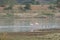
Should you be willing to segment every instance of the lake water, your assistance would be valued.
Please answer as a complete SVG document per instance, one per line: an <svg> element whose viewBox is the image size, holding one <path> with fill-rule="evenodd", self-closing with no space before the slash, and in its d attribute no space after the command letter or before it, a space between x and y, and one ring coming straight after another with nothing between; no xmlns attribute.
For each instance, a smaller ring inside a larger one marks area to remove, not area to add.
<svg viewBox="0 0 60 40"><path fill-rule="evenodd" d="M56 28L60 28L60 19L58 18L53 18L55 17L51 18L50 17L48 18L22 18L18 19L12 18L4 18L0 19L0 32L25 32L37 29L45 29Z"/></svg>

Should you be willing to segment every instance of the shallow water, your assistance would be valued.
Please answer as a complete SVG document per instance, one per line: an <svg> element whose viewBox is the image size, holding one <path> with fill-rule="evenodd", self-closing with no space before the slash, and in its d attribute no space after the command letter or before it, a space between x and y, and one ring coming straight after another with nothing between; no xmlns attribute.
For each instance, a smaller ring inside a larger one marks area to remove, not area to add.
<svg viewBox="0 0 60 40"><path fill-rule="evenodd" d="M0 32L6 32L4 31L9 32L22 32L29 31L37 29L45 29L56 28L60 28L60 19L58 18L25 18L17 19L13 18L15 19L11 18L4 18L6 19L2 18L4 19L0 19Z"/></svg>

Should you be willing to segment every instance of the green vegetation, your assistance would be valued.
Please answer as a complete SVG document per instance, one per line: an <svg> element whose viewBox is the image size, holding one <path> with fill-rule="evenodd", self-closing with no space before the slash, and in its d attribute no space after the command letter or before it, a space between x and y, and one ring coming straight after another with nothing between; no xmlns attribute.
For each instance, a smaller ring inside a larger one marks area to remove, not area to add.
<svg viewBox="0 0 60 40"><path fill-rule="evenodd" d="M31 7L30 9L31 5L30 4L26 4L24 8L26 10L31 10Z"/></svg>
<svg viewBox="0 0 60 40"><path fill-rule="evenodd" d="M14 15L10 14L7 13L8 18L9 17L12 17Z"/></svg>
<svg viewBox="0 0 60 40"><path fill-rule="evenodd" d="M41 3L38 1L32 0L31 3L31 4L35 5L39 5Z"/></svg>
<svg viewBox="0 0 60 40"><path fill-rule="evenodd" d="M7 4L8 0L1 0L0 5L0 6L3 5Z"/></svg>
<svg viewBox="0 0 60 40"><path fill-rule="evenodd" d="M40 5L40 2L35 0L31 0L30 2L24 2L21 4L29 4L29 3L33 5Z"/></svg>
<svg viewBox="0 0 60 40"><path fill-rule="evenodd" d="M43 15L52 16L55 14L51 14L50 13L46 14Z"/></svg>
<svg viewBox="0 0 60 40"><path fill-rule="evenodd" d="M12 6L9 7L5 8L3 9L5 10L12 10Z"/></svg>
<svg viewBox="0 0 60 40"><path fill-rule="evenodd" d="M54 16L54 14L52 13L42 13L42 15L50 16Z"/></svg>
<svg viewBox="0 0 60 40"><path fill-rule="evenodd" d="M6 5L6 4L10 5L14 5L17 4L16 0L2 0L2 2L0 2L0 7L2 5Z"/></svg>
<svg viewBox="0 0 60 40"><path fill-rule="evenodd" d="M48 8L50 9L55 10L55 6L53 5L54 6L50 5Z"/></svg>
<svg viewBox="0 0 60 40"><path fill-rule="evenodd" d="M60 8L60 0L57 0L57 7Z"/></svg>

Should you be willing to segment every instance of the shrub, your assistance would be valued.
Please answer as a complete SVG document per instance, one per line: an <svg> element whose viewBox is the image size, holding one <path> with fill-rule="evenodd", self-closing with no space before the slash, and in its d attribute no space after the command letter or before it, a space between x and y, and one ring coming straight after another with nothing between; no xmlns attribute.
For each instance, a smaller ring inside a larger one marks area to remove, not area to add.
<svg viewBox="0 0 60 40"><path fill-rule="evenodd" d="M4 8L4 10L11 10L13 8L11 6L9 7Z"/></svg>
<svg viewBox="0 0 60 40"><path fill-rule="evenodd" d="M55 9L55 6L51 6L51 5L47 8L51 9Z"/></svg>
<svg viewBox="0 0 60 40"><path fill-rule="evenodd" d="M27 5L23 8L26 10L30 10L31 8L30 9L31 5L29 4L25 4Z"/></svg>

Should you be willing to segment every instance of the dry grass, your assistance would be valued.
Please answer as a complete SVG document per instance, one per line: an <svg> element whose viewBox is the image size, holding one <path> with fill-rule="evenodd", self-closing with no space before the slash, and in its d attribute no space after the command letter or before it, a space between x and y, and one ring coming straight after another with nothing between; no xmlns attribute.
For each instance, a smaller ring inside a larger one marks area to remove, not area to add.
<svg viewBox="0 0 60 40"><path fill-rule="evenodd" d="M4 33L2 33L4 34L0 36L0 39L3 40L60 40L60 33L54 33L43 35L39 35L37 36L38 35L31 36L33 35L29 36L25 35L21 35L15 34L17 35L13 34L15 35Z"/></svg>

